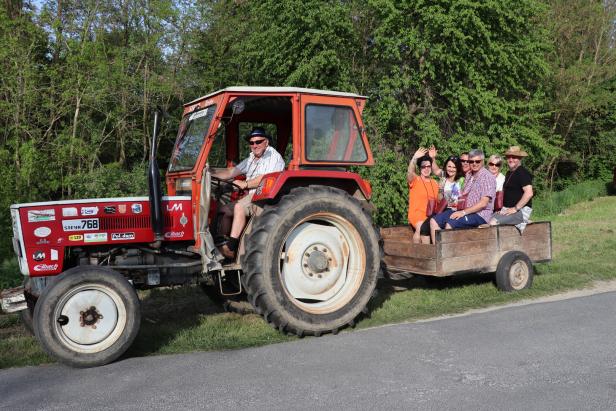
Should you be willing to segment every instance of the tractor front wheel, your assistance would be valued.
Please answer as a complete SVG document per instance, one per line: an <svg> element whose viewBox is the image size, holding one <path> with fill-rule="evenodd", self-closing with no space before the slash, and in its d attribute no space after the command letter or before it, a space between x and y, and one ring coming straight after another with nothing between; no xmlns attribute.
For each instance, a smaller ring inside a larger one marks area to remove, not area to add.
<svg viewBox="0 0 616 411"><path fill-rule="evenodd" d="M140 324L140 306L138 298L132 285L118 272L102 267L83 266L67 270L41 295L35 307L34 318L35 333L46 352L61 362L74 367L87 367L103 365L115 360L127 350L137 335Z"/></svg>
<svg viewBox="0 0 616 411"><path fill-rule="evenodd" d="M339 189L321 186L299 187L282 197L278 204L266 206L264 212L256 218L252 232L246 242L246 252L242 259L248 297L255 310L277 329L299 335L319 335L329 332L335 332L348 325L352 325L360 314L365 311L376 285L380 261L380 251L378 237L370 216L356 199Z"/></svg>

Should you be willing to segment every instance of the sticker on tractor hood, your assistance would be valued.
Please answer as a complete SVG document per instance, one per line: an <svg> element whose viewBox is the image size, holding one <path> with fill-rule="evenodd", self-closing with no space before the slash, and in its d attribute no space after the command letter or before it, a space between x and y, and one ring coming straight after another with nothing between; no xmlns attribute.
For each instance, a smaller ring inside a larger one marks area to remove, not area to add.
<svg viewBox="0 0 616 411"><path fill-rule="evenodd" d="M83 235L79 234L74 234L76 235L69 235L68 237L69 241L82 241L83 239Z"/></svg>
<svg viewBox="0 0 616 411"><path fill-rule="evenodd" d="M184 227L188 223L188 219L184 213L182 213L182 215L180 219L180 224Z"/></svg>
<svg viewBox="0 0 616 411"><path fill-rule="evenodd" d="M130 240L134 240L135 238L135 233L133 232L125 232L121 233L112 233L111 236L111 240L113 241Z"/></svg>
<svg viewBox="0 0 616 411"><path fill-rule="evenodd" d="M105 206L104 209L104 213L107 214L115 214L116 212L116 207L114 206Z"/></svg>
<svg viewBox="0 0 616 411"><path fill-rule="evenodd" d="M69 207L65 208L62 208L62 216L65 217L77 217L78 215L78 211L76 207Z"/></svg>
<svg viewBox="0 0 616 411"><path fill-rule="evenodd" d="M86 216L98 215L99 208L97 207L81 207L81 215Z"/></svg>
<svg viewBox="0 0 616 411"><path fill-rule="evenodd" d="M55 209L46 209L44 210L28 210L27 214L28 216L28 222L36 222L51 221L55 221Z"/></svg>
<svg viewBox="0 0 616 411"><path fill-rule="evenodd" d="M183 210L182 203L176 203L172 204L167 204L166 208L168 212L181 211Z"/></svg>
<svg viewBox="0 0 616 411"><path fill-rule="evenodd" d="M108 237L107 233L88 233L84 234L84 242L106 242Z"/></svg>
<svg viewBox="0 0 616 411"><path fill-rule="evenodd" d="M120 204L122 205L118 205L118 209L119 213L124 214L126 213L127 207L125 204Z"/></svg>
<svg viewBox="0 0 616 411"><path fill-rule="evenodd" d="M37 251L33 253L32 258L35 261L41 261L45 259L46 258L46 254L42 251Z"/></svg>
<svg viewBox="0 0 616 411"><path fill-rule="evenodd" d="M131 209L133 213L138 214L142 212L142 205L137 203L131 205Z"/></svg>
<svg viewBox="0 0 616 411"><path fill-rule="evenodd" d="M38 227L38 228L34 230L34 235L39 238L44 238L50 235L51 233L51 229L48 227L42 226L44 227Z"/></svg>
<svg viewBox="0 0 616 411"><path fill-rule="evenodd" d="M87 218L85 219L62 220L63 231L80 231L99 230L99 218Z"/></svg>
<svg viewBox="0 0 616 411"><path fill-rule="evenodd" d="M54 249L51 249L50 252L50 260L55 261L59 260L58 259L58 250Z"/></svg>
<svg viewBox="0 0 616 411"><path fill-rule="evenodd" d="M43 271L52 271L57 270L58 266L58 264L38 264L33 267L34 271L40 272Z"/></svg>
<svg viewBox="0 0 616 411"><path fill-rule="evenodd" d="M164 233L164 237L169 239L174 238L180 238L184 236L184 231L177 232L173 231L171 232L166 232Z"/></svg>

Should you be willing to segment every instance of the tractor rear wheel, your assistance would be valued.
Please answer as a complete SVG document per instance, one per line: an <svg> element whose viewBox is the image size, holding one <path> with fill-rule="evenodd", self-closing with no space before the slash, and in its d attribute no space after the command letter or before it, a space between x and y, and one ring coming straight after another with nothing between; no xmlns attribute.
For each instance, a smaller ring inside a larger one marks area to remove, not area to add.
<svg viewBox="0 0 616 411"><path fill-rule="evenodd" d="M82 266L68 270L59 276L55 282L43 292L36 304L34 314L34 325L36 335L46 352L61 362L74 367L87 367L103 365L115 360L127 350L137 335L141 321L139 300L132 285L119 273L108 268L93 266Z"/></svg>
<svg viewBox="0 0 616 411"><path fill-rule="evenodd" d="M270 324L281 331L302 335L319 335L330 332L335 332L348 325L353 325L357 317L367 310L367 306L376 286L380 260L379 240L370 216L362 207L359 201L342 190L323 186L298 187L282 197L278 204L266 206L263 213L255 219L253 229L246 243L246 252L242 258L248 297L256 312L261 314Z"/></svg>

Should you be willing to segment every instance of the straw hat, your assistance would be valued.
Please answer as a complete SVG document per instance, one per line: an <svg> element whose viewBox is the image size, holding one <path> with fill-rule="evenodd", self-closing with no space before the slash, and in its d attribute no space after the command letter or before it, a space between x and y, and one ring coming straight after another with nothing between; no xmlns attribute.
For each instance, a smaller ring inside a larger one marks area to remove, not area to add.
<svg viewBox="0 0 616 411"><path fill-rule="evenodd" d="M525 151L521 150L520 146L512 146L505 152L505 156L508 156L525 157L529 155Z"/></svg>

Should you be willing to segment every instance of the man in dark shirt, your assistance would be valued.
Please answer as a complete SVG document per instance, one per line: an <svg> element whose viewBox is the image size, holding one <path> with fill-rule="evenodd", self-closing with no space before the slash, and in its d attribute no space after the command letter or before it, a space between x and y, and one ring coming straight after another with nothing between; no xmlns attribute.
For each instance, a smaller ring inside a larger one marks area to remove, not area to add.
<svg viewBox="0 0 616 411"><path fill-rule="evenodd" d="M490 225L497 225L502 224L515 225L522 231L529 220L532 209L532 198L534 194L532 186L532 176L527 169L521 165L522 158L529 156L526 152L521 150L519 146L511 146L505 154L509 168L505 178L505 182L503 186L504 197L503 208L498 212L493 214L490 220Z"/></svg>

